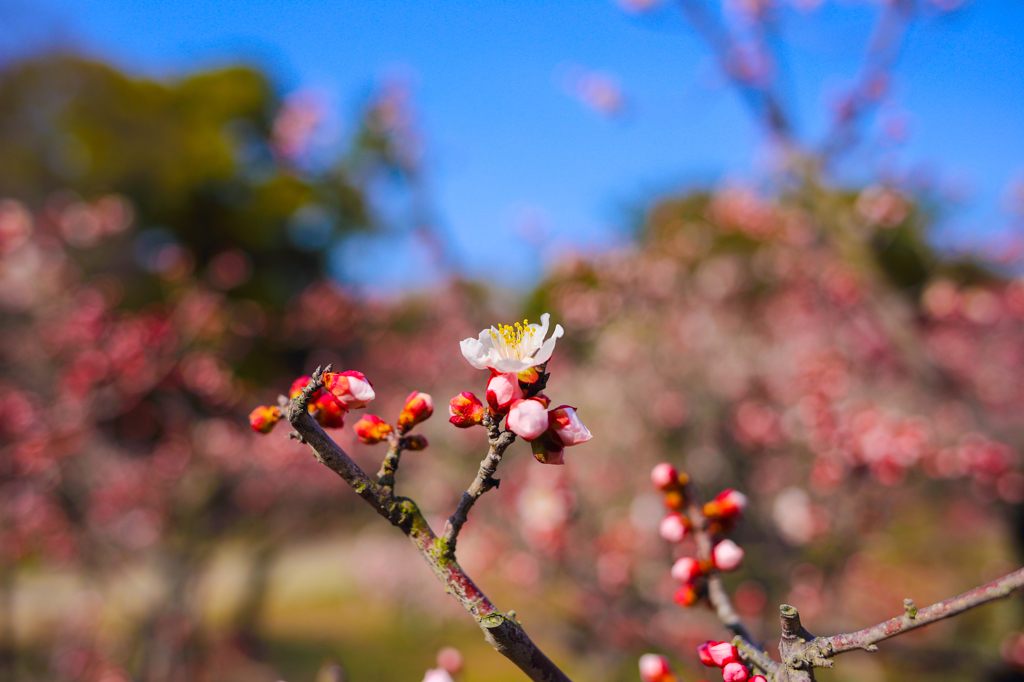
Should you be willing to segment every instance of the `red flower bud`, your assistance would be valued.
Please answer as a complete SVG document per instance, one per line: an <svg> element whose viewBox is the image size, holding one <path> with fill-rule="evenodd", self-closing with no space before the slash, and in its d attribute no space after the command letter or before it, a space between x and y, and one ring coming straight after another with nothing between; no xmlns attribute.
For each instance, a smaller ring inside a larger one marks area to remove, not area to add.
<svg viewBox="0 0 1024 682"><path fill-rule="evenodd" d="M736 519L741 515L747 504L747 499L745 495L733 489L727 489L723 491L711 501L705 504L703 510L705 516L713 520L727 521Z"/></svg>
<svg viewBox="0 0 1024 682"><path fill-rule="evenodd" d="M574 407L563 405L548 411L549 426L562 444L567 447L587 442L592 438L592 434L580 420Z"/></svg>
<svg viewBox="0 0 1024 682"><path fill-rule="evenodd" d="M718 543L714 548L712 552L712 559L715 567L722 571L731 571L736 569L741 564L745 554L744 550L731 540L726 539Z"/></svg>
<svg viewBox="0 0 1024 682"><path fill-rule="evenodd" d="M719 667L723 667L730 662L738 661L738 653L735 647L730 642L717 642L709 645L708 652L714 664Z"/></svg>
<svg viewBox="0 0 1024 682"><path fill-rule="evenodd" d="M299 395L312 380L311 376L303 376L296 379L292 384L289 391L289 399L293 399ZM322 393L322 389L319 389L311 395L311 402L317 399Z"/></svg>
<svg viewBox="0 0 1024 682"><path fill-rule="evenodd" d="M310 405L310 410L314 415L315 420L324 428L341 428L344 424L344 418L346 411L343 405L334 398L334 396L328 393L323 393L316 399L315 403Z"/></svg>
<svg viewBox="0 0 1024 682"><path fill-rule="evenodd" d="M767 678L761 675L756 675L751 678L751 682L767 682Z"/></svg>
<svg viewBox="0 0 1024 682"><path fill-rule="evenodd" d="M657 654L649 653L641 656L639 660L639 671L642 682L674 682L675 678L674 674L667 658Z"/></svg>
<svg viewBox="0 0 1024 682"><path fill-rule="evenodd" d="M403 409L398 419L397 425L400 432L405 433L413 427L429 418L433 413L433 402L432 397L428 394L413 391L407 398Z"/></svg>
<svg viewBox="0 0 1024 682"><path fill-rule="evenodd" d="M524 398L516 373L493 374L487 384L486 398L491 409L495 414L504 415L515 401Z"/></svg>
<svg viewBox="0 0 1024 682"><path fill-rule="evenodd" d="M697 602L699 598L699 595L695 587L691 584L684 584L674 595L672 600L679 605L685 607L691 606Z"/></svg>
<svg viewBox="0 0 1024 682"><path fill-rule="evenodd" d="M723 682L746 682L749 676L747 668L741 663L734 661L726 664L723 669Z"/></svg>
<svg viewBox="0 0 1024 682"><path fill-rule="evenodd" d="M360 441L366 444L374 444L386 439L391 433L393 429L388 423L376 415L366 414L352 427Z"/></svg>
<svg viewBox="0 0 1024 682"><path fill-rule="evenodd" d="M655 488L663 492L669 492L679 488L678 479L679 475L677 470L671 464L665 463L660 463L653 468L651 472L651 479Z"/></svg>
<svg viewBox="0 0 1024 682"><path fill-rule="evenodd" d="M549 420L547 407L542 400L533 398L525 400L517 400L511 404L506 422L507 427L517 435L528 441L533 441L548 430Z"/></svg>
<svg viewBox="0 0 1024 682"><path fill-rule="evenodd" d="M684 516L676 512L671 512L664 517L659 526L659 533L661 537L667 541L672 543L681 542L687 534L689 522Z"/></svg>
<svg viewBox="0 0 1024 682"><path fill-rule="evenodd" d="M282 413L278 407L259 406L250 413L249 418L251 427L256 433L266 434L270 433L276 424L281 419Z"/></svg>
<svg viewBox="0 0 1024 682"><path fill-rule="evenodd" d="M323 375L324 387L339 400L346 409L356 409L364 407L375 398L375 393L370 383L362 373L357 371L347 371L342 373L328 372Z"/></svg>
<svg viewBox="0 0 1024 682"><path fill-rule="evenodd" d="M406 436L402 439L402 446L405 450L414 451L420 451L425 449L428 445L428 441L424 436L417 434L414 435Z"/></svg>
<svg viewBox="0 0 1024 682"><path fill-rule="evenodd" d="M700 661L706 666L712 667L716 665L709 651L709 647L720 643L718 642L710 640L699 646L698 645L697 651Z"/></svg>
<svg viewBox="0 0 1024 682"><path fill-rule="evenodd" d="M468 428L482 423L485 409L483 404L472 392L463 392L451 399L449 407L450 423L459 428Z"/></svg>
<svg viewBox="0 0 1024 682"><path fill-rule="evenodd" d="M675 562L672 567L671 572L672 577L681 583L688 584L693 582L704 573L698 560L692 557L682 557Z"/></svg>

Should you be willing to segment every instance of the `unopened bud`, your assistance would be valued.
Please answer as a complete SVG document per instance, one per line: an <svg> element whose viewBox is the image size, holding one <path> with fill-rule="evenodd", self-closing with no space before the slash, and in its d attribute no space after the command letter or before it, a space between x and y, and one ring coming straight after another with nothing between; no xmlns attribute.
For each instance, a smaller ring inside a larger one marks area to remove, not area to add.
<svg viewBox="0 0 1024 682"><path fill-rule="evenodd" d="M751 678L751 682L767 682L767 678L762 675L756 675Z"/></svg>
<svg viewBox="0 0 1024 682"><path fill-rule="evenodd" d="M719 642L708 645L708 652L714 664L719 667L724 667L727 663L738 661L738 653L735 647L729 642Z"/></svg>
<svg viewBox="0 0 1024 682"><path fill-rule="evenodd" d="M347 371L341 373L329 372L324 374L323 379L325 389L335 396L346 409L356 409L364 407L376 397L372 386L363 373L356 371Z"/></svg>
<svg viewBox="0 0 1024 682"><path fill-rule="evenodd" d="M673 682L675 677L667 657L657 654L649 653L641 656L639 660L639 669L640 677L643 682Z"/></svg>
<svg viewBox="0 0 1024 682"><path fill-rule="evenodd" d="M398 419L398 428L400 432L405 433L413 427L429 418L433 413L433 402L432 397L428 394L413 391L407 398L403 409Z"/></svg>
<svg viewBox="0 0 1024 682"><path fill-rule="evenodd" d="M282 414L280 408L273 406L259 406L250 413L249 418L251 427L256 433L266 434L270 433L276 424L281 418Z"/></svg>
<svg viewBox="0 0 1024 682"><path fill-rule="evenodd" d="M574 407L563 405L548 411L549 426L563 445L567 447L583 443L592 439L592 434L580 420Z"/></svg>
<svg viewBox="0 0 1024 682"><path fill-rule="evenodd" d="M565 448L557 438L551 431L547 431L539 437L531 442L532 451L536 460L544 464L564 465L564 454Z"/></svg>
<svg viewBox="0 0 1024 682"><path fill-rule="evenodd" d="M417 434L403 437L402 444L403 449L411 451L422 451L429 445L428 441L424 436Z"/></svg>
<svg viewBox="0 0 1024 682"><path fill-rule="evenodd" d="M693 583L699 577L704 574L699 561L692 557L682 557L673 564L671 571L671 576L676 580L685 584Z"/></svg>
<svg viewBox="0 0 1024 682"><path fill-rule="evenodd" d="M688 522L685 517L677 512L673 512L666 515L659 524L659 534L666 541L674 543L681 542L686 536L688 528Z"/></svg>
<svg viewBox="0 0 1024 682"><path fill-rule="evenodd" d="M329 393L322 393L311 407L317 422L324 428L341 428L344 424L344 417L346 413L344 406Z"/></svg>
<svg viewBox="0 0 1024 682"><path fill-rule="evenodd" d="M514 401L523 399L523 393L520 387L516 373L493 374L487 383L486 398L491 409L495 414L502 415L506 414Z"/></svg>
<svg viewBox="0 0 1024 682"><path fill-rule="evenodd" d="M313 379L309 376L303 376L294 380L289 390L289 399L295 399ZM322 392L321 388L311 394L311 401L316 400Z"/></svg>
<svg viewBox="0 0 1024 682"><path fill-rule="evenodd" d="M744 494L732 489L727 489L723 491L711 501L705 504L703 510L704 515L710 519L727 521L736 519L742 514L747 504L747 499Z"/></svg>
<svg viewBox="0 0 1024 682"><path fill-rule="evenodd" d="M535 398L514 401L509 410L506 422L507 427L517 435L528 441L532 441L548 430L549 423L547 407L543 401Z"/></svg>
<svg viewBox="0 0 1024 682"><path fill-rule="evenodd" d="M366 444L375 444L386 439L392 432L392 426L376 415L370 414L366 414L352 427L360 441Z"/></svg>
<svg viewBox="0 0 1024 682"><path fill-rule="evenodd" d="M712 552L712 559L715 567L722 571L732 571L739 567L744 557L745 551L731 540L726 539L719 542L714 548Z"/></svg>
<svg viewBox="0 0 1024 682"><path fill-rule="evenodd" d="M468 428L482 423L485 410L483 403L471 392L463 392L451 399L449 406L450 422L458 428Z"/></svg>
<svg viewBox="0 0 1024 682"><path fill-rule="evenodd" d="M673 601L680 606L687 607L691 606L697 602L699 598L699 594L693 584L686 584L676 591L673 597Z"/></svg>
<svg viewBox="0 0 1024 682"><path fill-rule="evenodd" d="M734 661L726 664L723 669L723 682L746 682L749 676L747 668L741 663Z"/></svg>
<svg viewBox="0 0 1024 682"><path fill-rule="evenodd" d="M682 491L678 490L665 493L664 502L665 506L670 509L676 511L682 511L686 506L686 498Z"/></svg>
<svg viewBox="0 0 1024 682"><path fill-rule="evenodd" d="M437 652L436 660L438 667L444 669L450 674L454 675L461 671L463 664L463 657L460 651L452 647L445 647Z"/></svg>
<svg viewBox="0 0 1024 682"><path fill-rule="evenodd" d="M697 651L700 661L706 666L712 667L716 665L709 651L709 647L720 643L719 642L710 640L698 646Z"/></svg>
<svg viewBox="0 0 1024 682"><path fill-rule="evenodd" d="M651 480L655 488L665 493L679 489L678 479L679 475L675 467L667 463L659 463L651 470Z"/></svg>

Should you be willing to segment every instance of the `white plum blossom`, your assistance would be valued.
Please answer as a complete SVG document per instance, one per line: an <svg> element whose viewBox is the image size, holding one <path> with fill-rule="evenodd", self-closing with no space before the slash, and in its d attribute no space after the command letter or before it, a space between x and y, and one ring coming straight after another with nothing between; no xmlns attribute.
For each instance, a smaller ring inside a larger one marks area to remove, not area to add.
<svg viewBox="0 0 1024 682"><path fill-rule="evenodd" d="M550 359L557 339L563 335L562 325L556 325L551 337L544 340L548 333L550 314L544 313L541 317L541 324L516 323L512 325L502 325L481 331L477 339L467 338L460 343L461 351L469 363L477 369L490 369L498 373L518 373L543 364Z"/></svg>

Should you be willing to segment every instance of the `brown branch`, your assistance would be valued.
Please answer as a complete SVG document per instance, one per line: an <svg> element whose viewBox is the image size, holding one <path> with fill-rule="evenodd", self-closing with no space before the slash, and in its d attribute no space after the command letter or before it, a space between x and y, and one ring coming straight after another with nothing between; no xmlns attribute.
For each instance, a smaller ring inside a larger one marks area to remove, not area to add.
<svg viewBox="0 0 1024 682"><path fill-rule="evenodd" d="M395 481L395 476L403 449L402 446L402 439L398 434L392 433L388 437L389 447L387 454L382 462L381 468L377 475L378 479L377 484L393 492Z"/></svg>
<svg viewBox="0 0 1024 682"><path fill-rule="evenodd" d="M685 16L709 46L725 75L733 84L756 117L762 121L770 133L774 134L779 140L788 141L792 138L792 128L781 102L769 86L756 86L737 76L729 61L736 48L735 42L727 30L709 8L705 6L701 0L681 0L680 5Z"/></svg>
<svg viewBox="0 0 1024 682"><path fill-rule="evenodd" d="M936 621L957 615L975 607L1006 597L1024 586L1024 567L1003 577L950 599L919 609L909 599L904 601L904 613L877 625L852 633L835 635L827 638L817 638L812 644L826 657L856 649L862 649L870 651L877 649L876 643Z"/></svg>
<svg viewBox="0 0 1024 682"><path fill-rule="evenodd" d="M323 430L307 411L310 396L322 386L322 370L318 368L303 392L292 401L288 410L288 419L303 441L309 444L318 460L337 473L369 504L381 515L403 531L445 587L475 619L483 632L486 641L518 667L532 680L539 682L570 682L568 677L532 642L513 615L500 612L446 550L447 543L437 537L414 502L408 498L396 497L390 489L373 481Z"/></svg>
<svg viewBox="0 0 1024 682"><path fill-rule="evenodd" d="M489 451L485 459L481 461L477 475L467 491L463 493L460 501L455 511L445 524L442 539L446 543L449 556L454 556L458 536L462 527L468 519L468 513L480 497L491 488L498 486L499 481L493 477L506 449L515 439L515 434L508 430L501 432L497 420L486 413L483 424L488 429Z"/></svg>

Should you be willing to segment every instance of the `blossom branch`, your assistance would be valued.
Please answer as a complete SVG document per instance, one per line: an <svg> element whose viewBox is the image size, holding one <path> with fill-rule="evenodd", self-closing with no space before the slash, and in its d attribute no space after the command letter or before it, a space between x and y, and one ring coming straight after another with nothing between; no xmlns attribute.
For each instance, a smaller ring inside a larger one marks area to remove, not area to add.
<svg viewBox="0 0 1024 682"><path fill-rule="evenodd" d="M731 600L718 574L710 574L707 582L709 602L723 624L735 635L740 637L756 649L757 644L732 604ZM708 528L708 520L704 514L700 494L695 485L690 480L684 487L687 504L687 514L693 526L694 537L697 545L697 555L701 562L711 562L714 540Z"/></svg>
<svg viewBox="0 0 1024 682"><path fill-rule="evenodd" d="M446 523L442 537L447 546L448 556L454 556L458 536L464 523L468 520L468 513L479 498L490 489L499 485L499 481L493 477L506 449L515 439L515 434L510 431L501 431L497 420L485 413L483 424L487 429L490 447L487 456L482 460L476 477L467 491L463 493L458 507Z"/></svg>
<svg viewBox="0 0 1024 682"><path fill-rule="evenodd" d="M824 658L856 649L871 651L877 650L876 643L936 621L954 616L976 607L1008 596L1024 586L1024 567L1003 577L947 600L919 609L908 598L904 603L904 613L877 625L851 633L834 635L830 637L813 639L806 648L809 653L812 648Z"/></svg>
<svg viewBox="0 0 1024 682"><path fill-rule="evenodd" d="M382 463L381 468L377 475L378 478L377 483L382 487L392 491L395 484L395 476L403 449L402 438L396 434L392 434L388 436L389 448L387 453Z"/></svg>
<svg viewBox="0 0 1024 682"><path fill-rule="evenodd" d="M307 410L312 395L323 386L323 371L318 368L302 391L291 401L287 412L288 420L304 442L310 445L317 459L340 476L369 504L381 515L404 532L444 586L476 620L489 644L518 667L532 680L539 682L569 682L569 678L534 644L513 615L500 612L446 550L447 544L435 535L416 504L411 499L394 496L390 488L375 482L324 431Z"/></svg>

